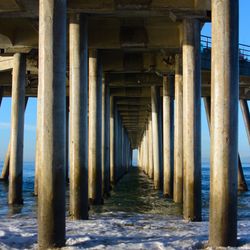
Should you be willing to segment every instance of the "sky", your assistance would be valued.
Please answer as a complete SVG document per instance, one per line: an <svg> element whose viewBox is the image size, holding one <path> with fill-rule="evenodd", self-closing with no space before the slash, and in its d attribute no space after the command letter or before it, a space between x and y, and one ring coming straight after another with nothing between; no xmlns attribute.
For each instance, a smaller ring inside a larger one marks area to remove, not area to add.
<svg viewBox="0 0 250 250"><path fill-rule="evenodd" d="M24 143L24 161L34 161L35 157L36 129L36 106L37 108L36 98L30 98L26 109L25 116ZM11 106L11 98L3 98L2 104L0 108L0 136L1 140L0 153L0 161L4 160L7 149L9 143L10 135L10 128ZM239 26L240 30L239 35L239 42L245 44L250 45L250 30L248 26L249 21L250 0L240 0L240 22ZM250 162L250 148L240 109L239 110L239 150L241 157L244 162ZM203 102L201 107L202 111L202 160L205 162L209 162L210 138L206 118ZM211 36L211 24L205 24L201 33L205 35Z"/></svg>

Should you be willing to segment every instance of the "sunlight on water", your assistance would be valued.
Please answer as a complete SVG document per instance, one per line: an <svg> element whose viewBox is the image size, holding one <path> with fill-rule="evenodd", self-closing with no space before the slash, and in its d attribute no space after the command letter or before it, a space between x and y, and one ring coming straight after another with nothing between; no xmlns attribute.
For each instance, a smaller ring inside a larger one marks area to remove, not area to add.
<svg viewBox="0 0 250 250"><path fill-rule="evenodd" d="M161 192L154 190L152 181L147 178L143 173L136 168L131 168L129 174L125 175L111 193L111 197L105 200L105 206L100 206L92 207L90 213L95 214L109 212L125 212L128 216L134 213L149 214L156 214L177 217L181 218L181 206L173 203L172 201L162 197ZM34 163L25 163L24 168L24 183L23 190L24 206L8 207L7 203L8 187L6 184L0 182L0 216L17 216L26 217L35 216L37 200L33 195L34 179ZM209 202L209 164L203 164L202 169L202 192L203 214L203 220L208 220ZM250 219L250 191L240 194L239 193L238 206L238 215L239 219ZM247 182L250 188L250 164L244 164L244 171ZM68 208L68 199L69 193L67 189L67 206Z"/></svg>
<svg viewBox="0 0 250 250"><path fill-rule="evenodd" d="M160 192L156 190L154 190L152 181L147 178L144 173L140 171L136 168L132 168L128 174L124 176L122 180L115 188L111 194L111 198L107 199L104 206L96 207L94 209L95 212L104 212L119 211L131 213L156 214L167 215L181 215L181 206L175 204L169 200L163 198Z"/></svg>

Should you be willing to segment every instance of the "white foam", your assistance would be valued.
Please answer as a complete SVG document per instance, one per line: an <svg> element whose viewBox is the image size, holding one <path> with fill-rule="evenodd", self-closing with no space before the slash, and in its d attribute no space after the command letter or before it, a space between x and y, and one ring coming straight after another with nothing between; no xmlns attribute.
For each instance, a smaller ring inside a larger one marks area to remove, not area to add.
<svg viewBox="0 0 250 250"><path fill-rule="evenodd" d="M67 220L67 234L66 245L63 249L67 250L76 249L127 249L197 249L207 244L208 238L208 222L187 223L185 221L159 215L148 215L136 214L129 216L124 213L108 213L106 214L96 215L92 217L87 221L75 221ZM33 249L37 247L36 243L37 239L37 223L35 218L0 218L0 249L6 250L9 249ZM241 244L240 249L250 249L250 221L239 221L238 237Z"/></svg>

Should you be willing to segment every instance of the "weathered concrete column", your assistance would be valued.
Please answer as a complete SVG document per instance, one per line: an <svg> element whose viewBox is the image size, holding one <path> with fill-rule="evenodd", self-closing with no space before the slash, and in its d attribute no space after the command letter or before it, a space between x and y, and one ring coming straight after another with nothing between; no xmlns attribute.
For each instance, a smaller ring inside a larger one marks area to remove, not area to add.
<svg viewBox="0 0 250 250"><path fill-rule="evenodd" d="M69 97L66 97L66 157L65 159L66 165L65 169L66 167L65 175L67 185L69 182L69 117L70 113L68 112L70 112Z"/></svg>
<svg viewBox="0 0 250 250"><path fill-rule="evenodd" d="M130 165L129 167L130 161L130 155L129 142L130 144L128 132L127 133L127 173L129 170Z"/></svg>
<svg viewBox="0 0 250 250"><path fill-rule="evenodd" d="M124 145L124 163L125 173L127 173L128 169L128 141L127 132L125 128L125 135L124 133L125 138Z"/></svg>
<svg viewBox="0 0 250 250"><path fill-rule="evenodd" d="M103 80L102 87L102 192L107 196L109 196L110 188L110 91L108 83Z"/></svg>
<svg viewBox="0 0 250 250"><path fill-rule="evenodd" d="M37 101L37 116L36 135L36 143L35 162L35 169L34 188L34 195L37 196L38 194L38 189L39 173L41 161L40 159L41 155L41 138L42 116L42 107L41 96L42 92L40 81L38 82Z"/></svg>
<svg viewBox="0 0 250 250"><path fill-rule="evenodd" d="M146 163L147 161L146 166L146 173L149 177L149 170L150 160L149 153L150 149L149 144L149 122L147 122L146 127L146 152L147 158Z"/></svg>
<svg viewBox="0 0 250 250"><path fill-rule="evenodd" d="M9 172L10 156L10 152L11 146L10 148L10 143L9 143L6 154L4 162L2 171L1 175L0 180L7 182L8 182L9 178ZM28 97L26 97L25 100L25 104L24 113L28 102ZM1 104L1 97L0 99L0 106Z"/></svg>
<svg viewBox="0 0 250 250"><path fill-rule="evenodd" d="M126 159L127 141L126 133L126 129L127 128L123 127L124 128L124 132L123 136L124 134L123 149L123 164L124 174L128 173L127 172Z"/></svg>
<svg viewBox="0 0 250 250"><path fill-rule="evenodd" d="M160 94L160 89L159 89L157 98L158 100L158 121L159 145L159 151L160 169L160 189L163 190L163 99Z"/></svg>
<svg viewBox="0 0 250 250"><path fill-rule="evenodd" d="M138 167L141 168L141 145L139 145L138 148Z"/></svg>
<svg viewBox="0 0 250 250"><path fill-rule="evenodd" d="M174 109L173 102L173 90L174 86L173 80L171 76L164 75L163 78L163 192L164 196L168 197L172 197L173 195L173 172L174 168L173 163L174 139L173 138L174 134L173 127L173 122L174 114L173 107Z"/></svg>
<svg viewBox="0 0 250 250"><path fill-rule="evenodd" d="M143 145L144 149L143 148L144 163L144 171L146 175L147 173L147 168L148 160L147 143L148 145L147 136L147 128L145 128L143 141Z"/></svg>
<svg viewBox="0 0 250 250"><path fill-rule="evenodd" d="M127 173L126 160L126 150L127 142L126 133L126 129L123 125L124 131L124 135L123 133L124 138L123 145L123 169L124 169L123 171L125 175Z"/></svg>
<svg viewBox="0 0 250 250"><path fill-rule="evenodd" d="M9 185L8 204L23 204L22 191L23 169L23 151L24 129L24 120L25 98L25 93L26 71L26 59L24 54L16 53L13 58L12 84L12 96L11 119L11 124L10 147L10 156L9 179Z"/></svg>
<svg viewBox="0 0 250 250"><path fill-rule="evenodd" d="M183 150L184 156L183 160L184 166L184 182L183 211L184 219L195 221L201 221L201 116L200 112L201 106L200 102L201 96L201 83L200 60L200 24L198 20L186 19L183 23L184 28L183 37Z"/></svg>
<svg viewBox="0 0 250 250"><path fill-rule="evenodd" d="M154 170L154 185L155 189L159 189L160 187L160 158L159 153L160 155L159 148L159 136L158 113L158 102L157 98L158 96L157 92L159 91L156 86L151 86L151 96L152 116L152 132L153 150Z"/></svg>
<svg viewBox="0 0 250 250"><path fill-rule="evenodd" d="M142 134L141 144L140 153L141 163L141 167L144 172L144 139L143 141L144 138Z"/></svg>
<svg viewBox="0 0 250 250"><path fill-rule="evenodd" d="M240 99L240 105L243 117L243 119L245 124L246 132L248 137L249 145L250 143L250 115L247 100ZM248 191L248 187L245 179L243 170L240 158L238 160L238 190L244 191Z"/></svg>
<svg viewBox="0 0 250 250"><path fill-rule="evenodd" d="M126 170L128 173L130 166L130 153L129 146L130 148L129 143L130 143L129 138L128 131L126 135L127 135L127 140L126 155Z"/></svg>
<svg viewBox="0 0 250 250"><path fill-rule="evenodd" d="M141 138L139 151L140 155L139 153L140 163L140 167L143 171L143 162L142 151L143 149L142 144L142 140Z"/></svg>
<svg viewBox="0 0 250 250"><path fill-rule="evenodd" d="M238 191L243 192L244 192L248 191L248 187L244 174L241 160L240 155L239 153L238 155Z"/></svg>
<svg viewBox="0 0 250 250"><path fill-rule="evenodd" d="M39 84L41 87L41 118L40 141L41 152L39 168L43 170L39 172L38 197L38 242L39 248L43 249L60 247L65 244L65 150L66 96L66 0L40 0L39 11Z"/></svg>
<svg viewBox="0 0 250 250"><path fill-rule="evenodd" d="M111 184L115 184L115 148L115 105L114 98L112 95L110 98L110 180Z"/></svg>
<svg viewBox="0 0 250 250"><path fill-rule="evenodd" d="M146 130L144 131L143 142L143 161L144 161L143 165L144 173L146 173L146 169L147 159L147 153L146 149L147 151L146 143L147 145L146 138Z"/></svg>
<svg viewBox="0 0 250 250"><path fill-rule="evenodd" d="M116 184L118 179L119 179L119 121L118 114L117 105L114 105L114 167L113 172L114 180L113 184Z"/></svg>
<svg viewBox="0 0 250 250"><path fill-rule="evenodd" d="M212 0L212 42L213 46L212 55L211 108L211 138L210 195L209 245L214 247L221 246L237 246L237 175L238 153L238 110L239 88L239 62L238 37L239 1L223 0Z"/></svg>
<svg viewBox="0 0 250 250"><path fill-rule="evenodd" d="M182 67L182 58L180 54L175 55L175 100L174 123L174 177L173 198L174 202L178 203L182 203L183 201L183 90Z"/></svg>
<svg viewBox="0 0 250 250"><path fill-rule="evenodd" d="M132 167L133 163L132 165L133 157L133 152L132 154L133 150L133 147L132 149L131 142L129 148L130 148L129 153L130 151L129 163L129 167Z"/></svg>
<svg viewBox="0 0 250 250"><path fill-rule="evenodd" d="M9 142L8 146L4 162L2 171L0 180L7 182L8 182L9 176L9 170L10 154L10 144Z"/></svg>
<svg viewBox="0 0 250 250"><path fill-rule="evenodd" d="M120 114L119 114L117 106L115 106L115 171L115 182L117 182L119 180L120 176L120 155L121 141L120 143L121 138L121 134L120 119Z"/></svg>
<svg viewBox="0 0 250 250"><path fill-rule="evenodd" d="M106 87L105 84L105 79L103 79L102 84L102 138L101 142L102 160L102 194L104 197L105 193L105 160L105 91Z"/></svg>
<svg viewBox="0 0 250 250"><path fill-rule="evenodd" d="M118 111L118 179L120 179L122 175L122 126L120 113Z"/></svg>
<svg viewBox="0 0 250 250"><path fill-rule="evenodd" d="M149 178L152 179L153 177L154 164L153 161L153 145L152 130L152 117L150 117L149 120L149 140L148 144L149 156Z"/></svg>
<svg viewBox="0 0 250 250"><path fill-rule="evenodd" d="M5 159L3 166L1 175L0 180L1 181L8 182L9 174L9 168L10 152L10 143L9 143ZM2 89L0 89L0 105L1 107L2 99Z"/></svg>
<svg viewBox="0 0 250 250"><path fill-rule="evenodd" d="M121 147L121 155L120 153L121 157L121 177L124 173L124 128L121 121L121 145L120 143Z"/></svg>
<svg viewBox="0 0 250 250"><path fill-rule="evenodd" d="M243 119L245 124L246 132L248 137L249 145L250 143L250 114L248 106L247 100L240 99L240 105L242 113Z"/></svg>
<svg viewBox="0 0 250 250"><path fill-rule="evenodd" d="M78 15L71 15L69 23L69 60L70 82L70 161L70 214L73 219L88 219L88 163L87 159L88 155L87 153L88 146L87 142L88 134L87 124L88 104L88 50L87 21L86 17Z"/></svg>
<svg viewBox="0 0 250 250"><path fill-rule="evenodd" d="M240 157L240 155L238 152L238 191L242 192L244 191L248 191L248 187L246 182L244 174ZM207 119L208 123L209 130L210 132L211 122L211 101L210 97L204 97L203 100L204 100L204 104L206 112Z"/></svg>
<svg viewBox="0 0 250 250"><path fill-rule="evenodd" d="M92 49L89 53L89 198L91 202L95 205L103 204L102 189L102 158L101 145L102 123L102 119L101 115L102 107L102 70L98 56L97 50Z"/></svg>

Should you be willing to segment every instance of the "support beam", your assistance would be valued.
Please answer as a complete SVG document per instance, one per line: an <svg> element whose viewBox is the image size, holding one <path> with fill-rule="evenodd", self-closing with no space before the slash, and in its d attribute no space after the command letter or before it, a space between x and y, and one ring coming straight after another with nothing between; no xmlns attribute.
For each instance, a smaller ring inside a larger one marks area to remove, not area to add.
<svg viewBox="0 0 250 250"><path fill-rule="evenodd" d="M104 198L105 192L105 171L106 173L105 168L105 90L106 88L105 83L105 79L103 79L102 84L102 138L101 142L102 160L102 194Z"/></svg>
<svg viewBox="0 0 250 250"><path fill-rule="evenodd" d="M173 197L173 169L174 171L173 163L174 137L173 139L174 134L173 127L173 120L174 116L173 111L174 106L173 105L173 95L174 83L172 77L172 76L163 75L163 80L163 195L170 198Z"/></svg>
<svg viewBox="0 0 250 250"><path fill-rule="evenodd" d="M63 247L65 243L65 153L66 105L66 0L39 0L39 83L41 87L41 121L40 140L41 152L39 168L43 170L39 172L38 199L38 246L42 249Z"/></svg>
<svg viewBox="0 0 250 250"><path fill-rule="evenodd" d="M149 140L148 144L149 158L149 178L152 179L153 177L154 171L153 173L154 169L153 154L153 146L152 129L152 117L149 117Z"/></svg>
<svg viewBox="0 0 250 250"><path fill-rule="evenodd" d="M110 194L110 91L108 82L105 82L105 80L103 81L102 96L102 102L103 100L102 107L103 112L102 115L102 164L102 168L103 188L103 193L107 196L111 195Z"/></svg>
<svg viewBox="0 0 250 250"><path fill-rule="evenodd" d="M10 152L11 146L10 148L10 143L9 143L6 154L4 162L1 176L0 180L7 182L8 182L9 176L9 172L10 156ZM27 105L28 99L28 98L27 96L25 99L25 104L24 113ZM1 100L0 103L1 105Z"/></svg>
<svg viewBox="0 0 250 250"><path fill-rule="evenodd" d="M194 221L201 221L201 117L200 110L201 88L200 55L200 25L199 20L185 19L183 23L184 28L183 37L183 147L184 179L183 211L184 219Z"/></svg>
<svg viewBox="0 0 250 250"><path fill-rule="evenodd" d="M87 147L88 147L87 140L88 137L87 132L87 120L88 101L87 103L88 95L88 67L87 20L83 16L77 15L71 15L69 23L69 50L70 88L70 214L72 218L77 220L82 219L88 219L88 176Z"/></svg>
<svg viewBox="0 0 250 250"><path fill-rule="evenodd" d="M115 106L114 97L110 96L110 180L111 184L115 185L115 177L116 179L115 172Z"/></svg>
<svg viewBox="0 0 250 250"><path fill-rule="evenodd" d="M241 159L239 153L238 155L238 191L243 192L249 191L248 190L248 186L245 178L243 169Z"/></svg>
<svg viewBox="0 0 250 250"><path fill-rule="evenodd" d="M183 90L182 67L182 59L180 54L175 55L175 100L174 123L174 188L174 192L173 196L174 202L178 203L182 203L183 201Z"/></svg>
<svg viewBox="0 0 250 250"><path fill-rule="evenodd" d="M114 108L115 109L114 114L114 141L115 139L114 146L114 179L114 183L115 185L119 178L119 115L116 104Z"/></svg>
<svg viewBox="0 0 250 250"><path fill-rule="evenodd" d="M238 191L243 192L248 191L248 187L245 178L241 161L239 152L238 155ZM208 124L209 130L210 132L211 122L211 98L209 97L205 97L204 99L203 97L204 103Z"/></svg>
<svg viewBox="0 0 250 250"><path fill-rule="evenodd" d="M117 152L117 166L116 164L117 168L117 181L121 178L122 172L121 163L121 159L122 153L121 155L122 149L122 124L121 117L119 111L117 111L117 146L116 144Z"/></svg>
<svg viewBox="0 0 250 250"><path fill-rule="evenodd" d="M159 150L160 168L160 189L163 190L163 99L159 93L157 98L158 100L158 122L159 140Z"/></svg>
<svg viewBox="0 0 250 250"><path fill-rule="evenodd" d="M18 53L14 55L13 63L12 80L12 96L11 119L11 124L10 147L10 155L9 178L9 184L8 203L12 205L19 204L23 203L22 191L23 171L23 152L24 130L24 120L25 98L26 69L26 55Z"/></svg>
<svg viewBox="0 0 250 250"><path fill-rule="evenodd" d="M10 144L9 142L8 146L4 162L2 171L0 180L6 182L8 182L9 176L9 170L10 154Z"/></svg>
<svg viewBox="0 0 250 250"><path fill-rule="evenodd" d="M246 132L248 137L249 145L250 143L250 114L248 105L247 100L240 99L240 105L243 117L243 119L245 124Z"/></svg>
<svg viewBox="0 0 250 250"><path fill-rule="evenodd" d="M159 135L159 127L158 122L159 124L158 117L158 99L157 99L159 95L158 94L159 90L156 86L152 86L151 89L151 95L152 115L152 128L153 148L154 169L154 187L155 189L159 189L160 187L160 162Z"/></svg>
<svg viewBox="0 0 250 250"><path fill-rule="evenodd" d="M40 81L39 81L37 89L37 118L36 137L36 143L35 162L35 168L34 187L34 195L37 196L38 194L38 189L39 175L41 160L41 137L42 116L42 102L41 97L42 91Z"/></svg>
<svg viewBox="0 0 250 250"><path fill-rule="evenodd" d="M125 138L125 128L123 127L122 120L121 121L121 178L124 175L126 171L125 172L124 161L124 154Z"/></svg>
<svg viewBox="0 0 250 250"><path fill-rule="evenodd" d="M66 97L66 156L65 160L66 164L66 169L65 173L66 181L67 185L69 182L69 166L70 168L69 163L69 120L70 110L69 97Z"/></svg>
<svg viewBox="0 0 250 250"><path fill-rule="evenodd" d="M209 245L213 247L228 246L237 246L237 176L238 154L238 110L239 88L239 56L238 43L239 1L223 0L212 0L212 45L213 43L212 58L211 109L211 154L210 159L211 163L210 186L210 203L209 238Z"/></svg>
<svg viewBox="0 0 250 250"><path fill-rule="evenodd" d="M102 71L99 59L97 50L92 49L89 53L89 159L89 199L93 205L99 205L103 203L102 192L102 168L101 139L102 127L101 123L102 121L101 117L102 95Z"/></svg>
<svg viewBox="0 0 250 250"><path fill-rule="evenodd" d="M147 162L146 167L146 174L149 175L149 160L150 162L149 153L149 124L147 120L146 129L146 154L147 158L145 159L147 159L146 164Z"/></svg>

